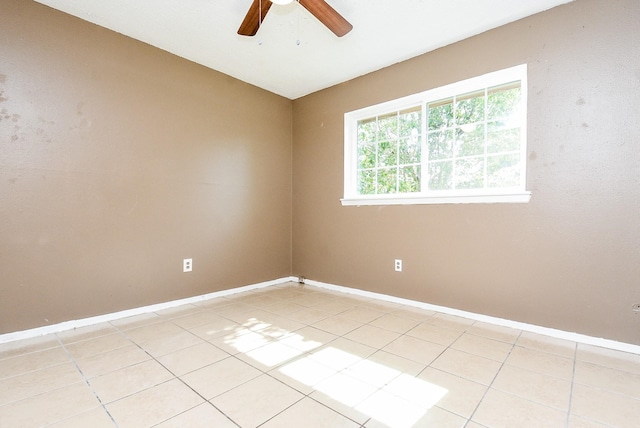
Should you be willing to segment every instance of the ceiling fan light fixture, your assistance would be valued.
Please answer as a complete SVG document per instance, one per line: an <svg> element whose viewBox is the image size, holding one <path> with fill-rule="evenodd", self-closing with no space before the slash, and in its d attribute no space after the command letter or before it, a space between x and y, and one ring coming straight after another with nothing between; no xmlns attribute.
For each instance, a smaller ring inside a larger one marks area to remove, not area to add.
<svg viewBox="0 0 640 428"><path fill-rule="evenodd" d="M295 0L271 0L272 3L279 5L286 5L291 3Z"/></svg>

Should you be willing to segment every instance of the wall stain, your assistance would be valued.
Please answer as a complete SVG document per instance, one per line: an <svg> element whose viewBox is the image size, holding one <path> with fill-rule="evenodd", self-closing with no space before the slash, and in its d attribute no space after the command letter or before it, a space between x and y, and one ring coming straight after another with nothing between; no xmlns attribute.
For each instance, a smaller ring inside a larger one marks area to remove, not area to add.
<svg viewBox="0 0 640 428"><path fill-rule="evenodd" d="M0 83L5 83L7 79L7 75L3 74L0 74Z"/></svg>
<svg viewBox="0 0 640 428"><path fill-rule="evenodd" d="M587 123L583 122L581 126L583 127L581 128L589 128L589 125Z"/></svg>
<svg viewBox="0 0 640 428"><path fill-rule="evenodd" d="M532 161L536 159L537 159L537 153L534 151L532 151L529 155L528 159Z"/></svg>
<svg viewBox="0 0 640 428"><path fill-rule="evenodd" d="M582 105L586 104L586 101L581 97L576 101L576 105Z"/></svg>
<svg viewBox="0 0 640 428"><path fill-rule="evenodd" d="M5 96L5 92L4 91L0 91L0 103L3 102L7 101L9 99Z"/></svg>

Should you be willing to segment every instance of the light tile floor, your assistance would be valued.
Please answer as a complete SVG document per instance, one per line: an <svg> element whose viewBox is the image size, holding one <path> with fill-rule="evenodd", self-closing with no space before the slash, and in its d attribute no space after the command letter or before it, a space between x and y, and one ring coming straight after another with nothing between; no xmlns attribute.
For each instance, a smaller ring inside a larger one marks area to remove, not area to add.
<svg viewBox="0 0 640 428"><path fill-rule="evenodd" d="M411 307L290 283L275 286L47 336L0 345L0 428L38 427L137 427L329 427L468 427L560 427L583 428L640 426L640 356L570 342Z"/></svg>

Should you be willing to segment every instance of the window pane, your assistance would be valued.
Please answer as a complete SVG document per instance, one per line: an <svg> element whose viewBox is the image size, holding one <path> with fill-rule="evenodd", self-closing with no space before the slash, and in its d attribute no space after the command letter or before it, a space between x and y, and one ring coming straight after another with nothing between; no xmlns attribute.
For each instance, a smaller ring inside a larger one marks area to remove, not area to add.
<svg viewBox="0 0 640 428"><path fill-rule="evenodd" d="M488 121L489 120L508 117L514 115L517 111L520 100L520 82L513 83L491 88L488 89L487 112Z"/></svg>
<svg viewBox="0 0 640 428"><path fill-rule="evenodd" d="M392 166L397 165L397 142L383 141L378 144L378 166Z"/></svg>
<svg viewBox="0 0 640 428"><path fill-rule="evenodd" d="M521 141L520 136L520 127L515 127L517 128L510 127L504 122L497 121L488 123L487 146L487 153L494 153L508 151L515 151L519 150Z"/></svg>
<svg viewBox="0 0 640 428"><path fill-rule="evenodd" d="M398 138L398 120L397 113L393 113L388 115L378 117L378 140L393 140Z"/></svg>
<svg viewBox="0 0 640 428"><path fill-rule="evenodd" d="M446 161L442 162L429 162L429 186L430 190L448 190L452 189L452 169L453 161Z"/></svg>
<svg viewBox="0 0 640 428"><path fill-rule="evenodd" d="M454 130L447 130L445 131L438 131L429 133L428 140L429 160L449 159L453 157Z"/></svg>
<svg viewBox="0 0 640 428"><path fill-rule="evenodd" d="M362 195L371 194L375 194L375 180L376 176L375 174L375 170L363 170L358 172L358 193Z"/></svg>
<svg viewBox="0 0 640 428"><path fill-rule="evenodd" d="M488 187L512 187L520 185L520 158L519 154L510 154L508 155L489 156L487 163L487 175Z"/></svg>
<svg viewBox="0 0 640 428"><path fill-rule="evenodd" d="M484 121L485 113L485 104L484 91L469 94L458 97L456 103L456 124L460 125Z"/></svg>
<svg viewBox="0 0 640 428"><path fill-rule="evenodd" d="M399 129L399 137L412 137L417 139L420 133L421 129L422 112L420 105L418 107L400 112L398 117Z"/></svg>
<svg viewBox="0 0 640 428"><path fill-rule="evenodd" d="M476 155L484 154L484 124L467 124L455 129L457 137L456 142L455 153L456 157Z"/></svg>
<svg viewBox="0 0 640 428"><path fill-rule="evenodd" d="M376 143L358 143L358 169L370 168L375 167L376 163Z"/></svg>
<svg viewBox="0 0 640 428"><path fill-rule="evenodd" d="M418 164L414 166L403 167L399 168L400 173L399 188L400 192L419 192L421 189L420 183L421 175L421 168Z"/></svg>
<svg viewBox="0 0 640 428"><path fill-rule="evenodd" d="M456 182L456 189L475 189L484 187L484 164L483 157L474 157L470 158L458 159L455 164Z"/></svg>
<svg viewBox="0 0 640 428"><path fill-rule="evenodd" d="M439 129L453 126L453 103L452 99L448 99L428 104L428 111L429 119L428 130L437 130Z"/></svg>
<svg viewBox="0 0 640 428"><path fill-rule="evenodd" d="M379 169L377 176L378 182L378 186L377 193L380 194L396 193L397 173L397 168L387 168L383 169Z"/></svg>
<svg viewBox="0 0 640 428"><path fill-rule="evenodd" d="M374 119L370 119L359 121L357 125L358 133L358 142L376 142L376 132L377 128L375 118Z"/></svg>
<svg viewBox="0 0 640 428"><path fill-rule="evenodd" d="M420 163L421 153L421 147L420 142L410 137L411 138L405 138L400 140L399 145L399 165L408 164Z"/></svg>

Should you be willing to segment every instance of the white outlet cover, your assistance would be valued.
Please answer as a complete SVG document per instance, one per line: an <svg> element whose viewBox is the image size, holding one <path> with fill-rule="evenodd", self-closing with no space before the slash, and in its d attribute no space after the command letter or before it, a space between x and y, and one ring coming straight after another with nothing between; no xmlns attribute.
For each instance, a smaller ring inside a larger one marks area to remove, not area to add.
<svg viewBox="0 0 640 428"><path fill-rule="evenodd" d="M192 259L188 258L190 259L183 259L183 272L191 272L192 270Z"/></svg>

